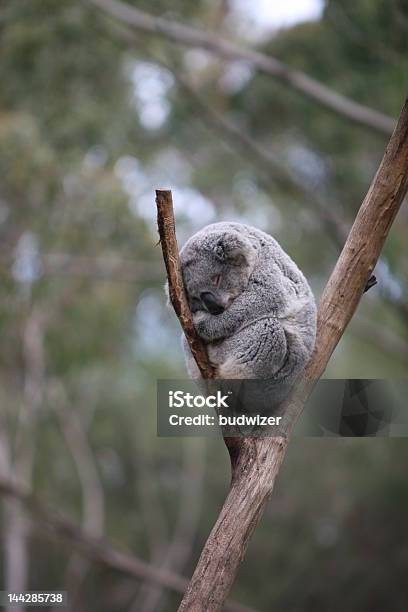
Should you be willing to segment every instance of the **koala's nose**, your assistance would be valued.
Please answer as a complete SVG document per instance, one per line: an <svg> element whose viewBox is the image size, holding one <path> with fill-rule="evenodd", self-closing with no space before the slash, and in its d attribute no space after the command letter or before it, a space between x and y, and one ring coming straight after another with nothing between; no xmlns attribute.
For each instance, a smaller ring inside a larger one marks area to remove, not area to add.
<svg viewBox="0 0 408 612"><path fill-rule="evenodd" d="M194 299L190 300L190 309L193 314L201 310L203 310L203 304L201 300L197 298L192 298Z"/></svg>
<svg viewBox="0 0 408 612"><path fill-rule="evenodd" d="M221 314L225 309L222 304L218 301L212 292L202 292L200 295L200 299L210 313L216 315Z"/></svg>

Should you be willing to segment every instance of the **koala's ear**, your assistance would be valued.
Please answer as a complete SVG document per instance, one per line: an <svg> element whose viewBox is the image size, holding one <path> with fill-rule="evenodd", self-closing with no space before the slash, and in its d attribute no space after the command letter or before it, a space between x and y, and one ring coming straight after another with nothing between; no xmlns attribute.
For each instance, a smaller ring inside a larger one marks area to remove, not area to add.
<svg viewBox="0 0 408 612"><path fill-rule="evenodd" d="M232 236L228 234L220 238L220 239L215 247L214 251L217 258L222 262L237 266L246 265L247 263L248 248L239 237Z"/></svg>

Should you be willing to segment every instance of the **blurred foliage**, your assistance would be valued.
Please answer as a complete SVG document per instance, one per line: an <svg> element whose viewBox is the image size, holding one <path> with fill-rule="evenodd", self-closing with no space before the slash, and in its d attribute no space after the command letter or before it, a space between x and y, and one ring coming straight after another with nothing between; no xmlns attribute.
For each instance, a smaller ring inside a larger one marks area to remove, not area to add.
<svg viewBox="0 0 408 612"><path fill-rule="evenodd" d="M277 184L272 174L267 186L250 154L237 153L220 130L214 130L162 61L194 85L202 100L270 151L349 226L383 154L387 139L348 122L240 62L230 62L156 38L135 34L132 46L109 19L85 2L62 0L5 0L0 19L0 351L0 421L12 457L16 457L15 434L27 414L31 414L27 440L34 446L33 489L38 495L79 522L83 516L83 498L78 469L58 417L60 409L80 417L104 492L106 536L140 557L159 565L171 540L181 508L184 478L193 478L185 440L155 437L155 385L158 378L184 377L178 326L172 313L165 309L164 274L155 226L154 188L170 186L174 192L180 242L210 220L234 219L252 223L273 234L301 266L319 296L339 252L326 230L318 208ZM268 512L256 533L234 589L234 597L260 610L405 610L408 598L405 576L408 558L406 523L408 496L405 471L408 449L404 440L337 440L294 440ZM326 0L321 19L270 34L259 42L259 48L355 100L396 117L407 91L408 57L408 10L404 0ZM407 210L405 206L393 228L377 274L381 283L364 296L359 312L332 359L326 374L335 377L397 378L407 376ZM104 567L92 566L80 586L74 610L108 610L143 609L144 586ZM228 482L227 456L221 441L205 440L204 496L191 544L192 552L177 571L189 575L223 500ZM236 38L234 2L134 2L134 6ZM48 542L36 528L29 539L30 568L28 589L54 589L64 584L70 550ZM170 592L156 610L174 610L180 597ZM51 256L64 256L68 263L50 269ZM32 380L41 396L40 405L32 406ZM31 322L37 323L34 351L28 333ZM44 370L35 368L43 351ZM5 575L5 554L0 562Z"/></svg>

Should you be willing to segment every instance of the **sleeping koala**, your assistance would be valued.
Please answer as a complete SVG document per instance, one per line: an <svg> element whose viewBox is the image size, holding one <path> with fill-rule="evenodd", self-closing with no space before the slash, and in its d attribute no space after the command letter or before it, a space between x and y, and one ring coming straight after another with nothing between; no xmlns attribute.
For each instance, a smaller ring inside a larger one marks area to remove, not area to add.
<svg viewBox="0 0 408 612"><path fill-rule="evenodd" d="M222 222L207 226L190 238L180 252L184 284L197 333L205 343L210 361L216 367L218 379L268 379L290 382L303 370L313 350L316 330L316 308L313 295L305 278L296 265L273 238L262 231L243 224L231 222ZM200 378L200 373L183 334L183 344L189 375L193 378Z"/></svg>

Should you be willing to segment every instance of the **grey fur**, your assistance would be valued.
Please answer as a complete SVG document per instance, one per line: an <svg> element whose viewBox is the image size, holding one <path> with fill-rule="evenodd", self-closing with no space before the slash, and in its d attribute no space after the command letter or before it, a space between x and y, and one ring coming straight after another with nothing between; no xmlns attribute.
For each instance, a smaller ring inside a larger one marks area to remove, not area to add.
<svg viewBox="0 0 408 612"><path fill-rule="evenodd" d="M316 330L316 309L314 297L305 278L296 265L272 237L260 230L246 225L230 222L223 222L207 226L190 238L180 253L185 286L197 332L206 344L210 361L216 366L219 378L228 379L258 378L289 382L302 371L313 350ZM225 309L221 314L210 314L199 297L204 292L210 292ZM183 345L189 375L194 378L200 377L198 369L183 334ZM218 287L214 284L220 274L221 280Z"/></svg>

